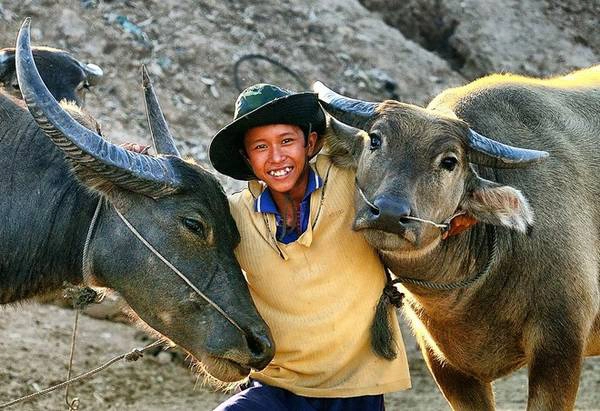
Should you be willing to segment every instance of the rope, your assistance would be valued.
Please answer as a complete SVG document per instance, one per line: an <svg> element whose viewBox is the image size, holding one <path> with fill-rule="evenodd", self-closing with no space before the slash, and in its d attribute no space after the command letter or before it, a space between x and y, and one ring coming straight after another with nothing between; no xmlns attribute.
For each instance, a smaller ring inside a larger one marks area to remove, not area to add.
<svg viewBox="0 0 600 411"><path fill-rule="evenodd" d="M393 291L387 287L399 283L403 283L415 285L436 290L449 291L469 286L483 276L488 274L495 263L496 263L498 251L498 243L496 230L495 226L491 226L492 232L492 241L488 260L484 269L475 275L453 283L439 283L407 277L397 276L394 280L389 280L385 290L388 294L388 300L401 303L401 298L395 295ZM443 232L448 230L451 220L455 217L462 214L462 212L457 212L441 224L436 223L432 221L410 216L402 217L408 219L429 224L441 229ZM379 212L379 208L370 202L362 190L356 178L355 185L357 190L364 202L375 211Z"/></svg>
<svg viewBox="0 0 600 411"><path fill-rule="evenodd" d="M436 290L447 291L468 287L482 277L487 275L495 264L498 256L498 242L496 230L495 226L491 226L492 232L492 241L490 253L487 263L483 270L478 272L477 274L471 277L468 277L460 281L452 283L438 283L406 277L397 276L394 280L391 281L392 284L401 283L410 284Z"/></svg>
<svg viewBox="0 0 600 411"><path fill-rule="evenodd" d="M272 58L265 55L259 54L244 54L235 62L233 70L234 72L234 80L235 86L240 93L243 90L239 76L239 67L242 62L250 60L263 60L281 69L290 75L301 85L304 90L309 90L309 86L307 82L297 73L287 66L280 62Z"/></svg>
<svg viewBox="0 0 600 411"><path fill-rule="evenodd" d="M17 399L0 405L0 409L4 409L22 402L29 401L78 381L84 380L105 369L117 362L123 359L127 361L136 361L143 356L143 353L149 350L165 343L166 339L162 338L140 349L134 349L128 352L115 357L98 367L94 369L79 375L73 378L43 390Z"/></svg>
<svg viewBox="0 0 600 411"><path fill-rule="evenodd" d="M89 250L89 246L96 223L101 209L102 203L102 197L100 197L97 204L94 214L87 232L86 239L84 245L82 257L82 274L85 284L90 284L92 281L92 276L90 268L87 259L88 254Z"/></svg>
<svg viewBox="0 0 600 411"><path fill-rule="evenodd" d="M411 220L432 225L433 226L440 229L444 233L449 230L451 221L456 217L465 213L461 211L457 211L453 215L449 217L441 223L437 223L430 220L420 218L412 216L402 216L400 222L404 222L401 220ZM372 209L379 214L380 209L369 200L364 193L359 184L357 178L355 178L355 186L359 194L365 203Z"/></svg>
<svg viewBox="0 0 600 411"><path fill-rule="evenodd" d="M235 327L243 334L245 334L245 332L224 310L203 293L180 271L151 245L138 231L123 215L116 207L113 207L120 218L134 235L155 255L166 265L182 279L198 294L230 322ZM87 259L89 246L97 219L98 218L102 203L102 198L100 198L93 217L89 227L84 246L82 262L84 280L87 280L91 279L92 275Z"/></svg>
<svg viewBox="0 0 600 411"><path fill-rule="evenodd" d="M75 398L69 402L69 384L88 378L110 366L114 363L121 360L134 361L142 357L144 352L166 342L165 337L140 349L134 349L127 353L122 354L110 360L101 366L89 371L70 380L74 353L79 311L86 304L93 301L98 295L92 290L84 286L77 298L73 298L73 305L77 309L72 337L67 380L61 383L43 390L0 405L0 410L22 402L29 401L65 386L65 400L70 410L77 410L79 406L79 399ZM116 213L129 229L146 247L202 297L234 326L244 334L244 330L226 313L215 303L203 293L181 272L152 246L115 207ZM82 271L84 282L88 282L92 276L88 261L89 244L102 206L102 198L100 198L97 205L87 233L82 256Z"/></svg>
<svg viewBox="0 0 600 411"><path fill-rule="evenodd" d="M80 310L76 309L74 322L71 343L69 363L67 377L67 381L71 379L72 368L74 357L77 330L78 328L78 322ZM79 409L80 402L79 398L75 397L70 402L69 397L69 384L67 384L65 388L65 401L70 411Z"/></svg>
<svg viewBox="0 0 600 411"><path fill-rule="evenodd" d="M169 261L158 252L135 228L116 208L114 208L117 214L129 229L148 249L183 280L199 295L214 308L235 327L243 334L245 335L245 331L218 305L215 303L207 296L203 293L180 271Z"/></svg>

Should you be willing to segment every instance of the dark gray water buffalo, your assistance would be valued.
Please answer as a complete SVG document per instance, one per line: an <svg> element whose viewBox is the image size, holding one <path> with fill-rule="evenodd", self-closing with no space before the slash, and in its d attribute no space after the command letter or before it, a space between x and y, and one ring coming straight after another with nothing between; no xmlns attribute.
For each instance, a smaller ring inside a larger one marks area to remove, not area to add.
<svg viewBox="0 0 600 411"><path fill-rule="evenodd" d="M48 47L32 47L33 56L40 75L46 86L57 101L66 100L74 102L82 108L85 101L85 94L88 89L101 81L103 74L102 69L96 65L91 63L83 64L66 51ZM5 48L0 50L0 84L5 92L18 98L22 98L17 79L15 61L15 48Z"/></svg>
<svg viewBox="0 0 600 411"><path fill-rule="evenodd" d="M528 410L566 410L574 407L583 356L600 355L600 66L553 79L541 80L511 75L494 75L440 94L425 108L393 101L373 103L349 99L336 94L321 84L314 85L327 109L340 120L354 128L333 120L328 143L340 163L357 168L356 218L354 224L379 251L385 263L401 280L406 296L405 307L429 367L444 396L454 409L486 410L495 408L491 382L521 367L529 368ZM536 148L549 152L521 149L513 146Z"/></svg>
<svg viewBox="0 0 600 411"><path fill-rule="evenodd" d="M154 157L133 153L108 142L92 131L95 121L70 104L66 112L52 97L38 75L29 46L29 24L27 20L19 33L16 58L19 83L29 111L16 99L0 94L0 186L2 193L0 204L0 303L7 304L60 288L64 281L92 284L116 289L144 322L185 349L202 362L209 373L224 381L238 380L246 376L251 368L261 369L273 358L273 347L268 328L255 309L242 273L232 251L240 239L221 186L209 172L180 158L147 76L144 83L149 121L158 156Z"/></svg>

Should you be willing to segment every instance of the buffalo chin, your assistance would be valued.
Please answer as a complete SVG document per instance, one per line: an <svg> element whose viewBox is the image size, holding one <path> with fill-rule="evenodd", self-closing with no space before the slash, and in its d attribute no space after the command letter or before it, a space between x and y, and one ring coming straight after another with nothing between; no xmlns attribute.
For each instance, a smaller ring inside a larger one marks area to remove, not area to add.
<svg viewBox="0 0 600 411"><path fill-rule="evenodd" d="M238 382L245 379L249 375L251 368L229 359L223 358L200 350L192 352L184 345L167 338L167 344L171 346L178 346L184 350L192 359L193 365L200 373L204 375L216 385L221 385L218 383L227 383ZM135 321L137 326L145 330L147 334L151 335L158 339L167 337L146 323L129 305L125 306L126 311Z"/></svg>
<svg viewBox="0 0 600 411"><path fill-rule="evenodd" d="M364 237L370 245L382 252L393 252L396 257L405 258L419 258L427 255L435 249L440 244L441 238L441 234L425 235L419 236L418 241L409 241L403 236L396 234L374 229L364 229L360 230Z"/></svg>
<svg viewBox="0 0 600 411"><path fill-rule="evenodd" d="M220 381L221 382L229 383L241 381L250 375L251 368L243 365L231 360L207 354L201 356L200 359L201 364L200 368L203 372Z"/></svg>

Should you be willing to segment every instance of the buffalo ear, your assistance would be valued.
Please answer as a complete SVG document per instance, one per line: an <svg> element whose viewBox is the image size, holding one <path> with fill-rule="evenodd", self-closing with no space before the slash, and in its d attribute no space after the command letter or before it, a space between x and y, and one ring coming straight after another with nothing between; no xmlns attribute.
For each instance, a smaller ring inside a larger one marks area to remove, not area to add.
<svg viewBox="0 0 600 411"><path fill-rule="evenodd" d="M15 53L14 49L0 49L0 82L5 84L10 81L15 77Z"/></svg>
<svg viewBox="0 0 600 411"><path fill-rule="evenodd" d="M483 179L475 175L471 187L467 189L461 208L479 221L499 226L504 226L510 229L518 231L522 233L527 233L532 226L534 217L533 212L527 200L521 192L515 188Z"/></svg>
<svg viewBox="0 0 600 411"><path fill-rule="evenodd" d="M368 134L361 129L355 128L343 123L331 116L328 116L329 120L324 139L326 149L335 164L343 168L349 168L356 169L363 147L365 139L368 139Z"/></svg>

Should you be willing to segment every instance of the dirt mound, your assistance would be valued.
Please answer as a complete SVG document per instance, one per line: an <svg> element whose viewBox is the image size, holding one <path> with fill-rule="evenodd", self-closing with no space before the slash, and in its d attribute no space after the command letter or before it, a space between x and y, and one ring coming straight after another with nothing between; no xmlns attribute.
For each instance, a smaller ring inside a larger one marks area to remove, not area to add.
<svg viewBox="0 0 600 411"><path fill-rule="evenodd" d="M506 71L539 76L553 75L598 63L600 54L600 35L597 29L600 6L598 2L522 0L497 1L491 0L411 0L405 1L361 0L365 7L378 13L386 23L402 32L405 36L448 61L452 68L469 80L489 73Z"/></svg>

